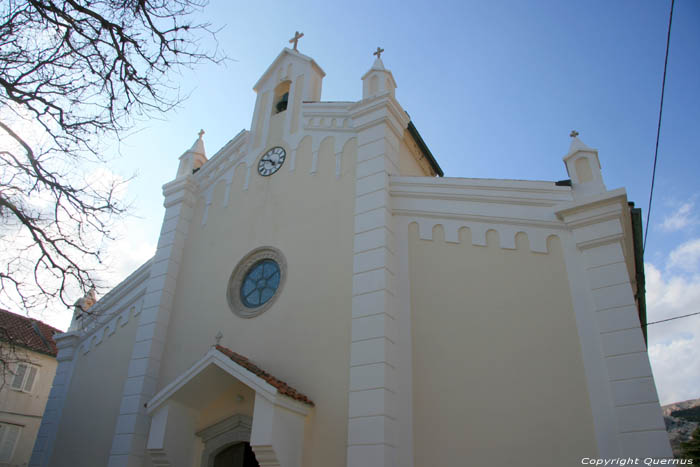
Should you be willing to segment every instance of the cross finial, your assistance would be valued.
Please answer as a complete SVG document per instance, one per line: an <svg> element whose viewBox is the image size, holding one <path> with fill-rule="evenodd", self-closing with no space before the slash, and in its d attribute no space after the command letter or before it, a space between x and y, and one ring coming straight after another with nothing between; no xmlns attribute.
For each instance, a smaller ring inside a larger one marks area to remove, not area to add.
<svg viewBox="0 0 700 467"><path fill-rule="evenodd" d="M381 57L381 55L384 51L384 49L380 47L377 47L377 50L372 54L375 55L376 55L379 60Z"/></svg>
<svg viewBox="0 0 700 467"><path fill-rule="evenodd" d="M220 342L223 337L223 335L221 331L220 331L216 334L215 339L215 341L217 346L220 345Z"/></svg>
<svg viewBox="0 0 700 467"><path fill-rule="evenodd" d="M296 31L294 37L288 41L290 42L288 43L293 43L293 50L297 51L297 44L299 39L305 35L303 33L299 33L299 31Z"/></svg>
<svg viewBox="0 0 700 467"><path fill-rule="evenodd" d="M199 139L203 139L202 138L205 133L206 132L202 129L200 129L200 131L198 133Z"/></svg>
<svg viewBox="0 0 700 467"><path fill-rule="evenodd" d="M580 133L575 130L572 130L569 136L572 138L574 138L578 136L579 134Z"/></svg>

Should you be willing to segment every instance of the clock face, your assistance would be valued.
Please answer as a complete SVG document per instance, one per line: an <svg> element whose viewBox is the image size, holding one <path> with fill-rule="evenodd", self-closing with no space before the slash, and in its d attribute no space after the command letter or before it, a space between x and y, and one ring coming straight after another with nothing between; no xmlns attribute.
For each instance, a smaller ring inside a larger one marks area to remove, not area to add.
<svg viewBox="0 0 700 467"><path fill-rule="evenodd" d="M261 176L269 176L277 172L284 162L286 155L285 150L281 147L274 147L265 153L261 158L258 165L258 171Z"/></svg>

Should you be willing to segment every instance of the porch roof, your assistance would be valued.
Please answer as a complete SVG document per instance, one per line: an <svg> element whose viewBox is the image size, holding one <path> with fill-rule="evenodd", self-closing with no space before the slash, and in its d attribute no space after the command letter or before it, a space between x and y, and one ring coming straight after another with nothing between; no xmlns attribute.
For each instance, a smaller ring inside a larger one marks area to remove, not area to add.
<svg viewBox="0 0 700 467"><path fill-rule="evenodd" d="M215 348L236 363L257 376L264 380L272 386L276 388L277 392L281 394L311 406L315 404L305 395L289 385L285 382L271 375L253 363L247 358L227 348L216 344Z"/></svg>

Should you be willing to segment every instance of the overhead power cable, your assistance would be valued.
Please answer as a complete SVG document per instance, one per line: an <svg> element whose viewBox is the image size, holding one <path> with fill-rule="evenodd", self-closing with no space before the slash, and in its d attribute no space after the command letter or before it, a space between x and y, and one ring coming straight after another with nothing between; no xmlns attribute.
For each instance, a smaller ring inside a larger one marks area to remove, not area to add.
<svg viewBox="0 0 700 467"><path fill-rule="evenodd" d="M658 151L663 107L665 87L670 41L674 4L675 0L671 0L671 6L669 20L665 58L661 94L656 140L654 159L649 199L643 245L643 253L645 249L648 236L648 230L650 218L654 186L658 155Z"/></svg>
<svg viewBox="0 0 700 467"><path fill-rule="evenodd" d="M696 312L694 313L688 314L670 318L657 321L648 323L645 325L647 326L651 325L678 319L696 315L700 315L700 312Z"/></svg>

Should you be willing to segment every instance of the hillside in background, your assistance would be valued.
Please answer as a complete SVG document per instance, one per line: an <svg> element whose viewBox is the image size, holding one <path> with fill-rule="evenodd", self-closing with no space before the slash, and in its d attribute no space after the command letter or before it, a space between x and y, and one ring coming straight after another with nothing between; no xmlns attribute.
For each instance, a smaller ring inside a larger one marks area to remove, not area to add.
<svg viewBox="0 0 700 467"><path fill-rule="evenodd" d="M680 457L681 453L680 448L680 443L689 440L693 432L700 422L700 399L693 399L662 406L662 410L666 427L675 457Z"/></svg>

